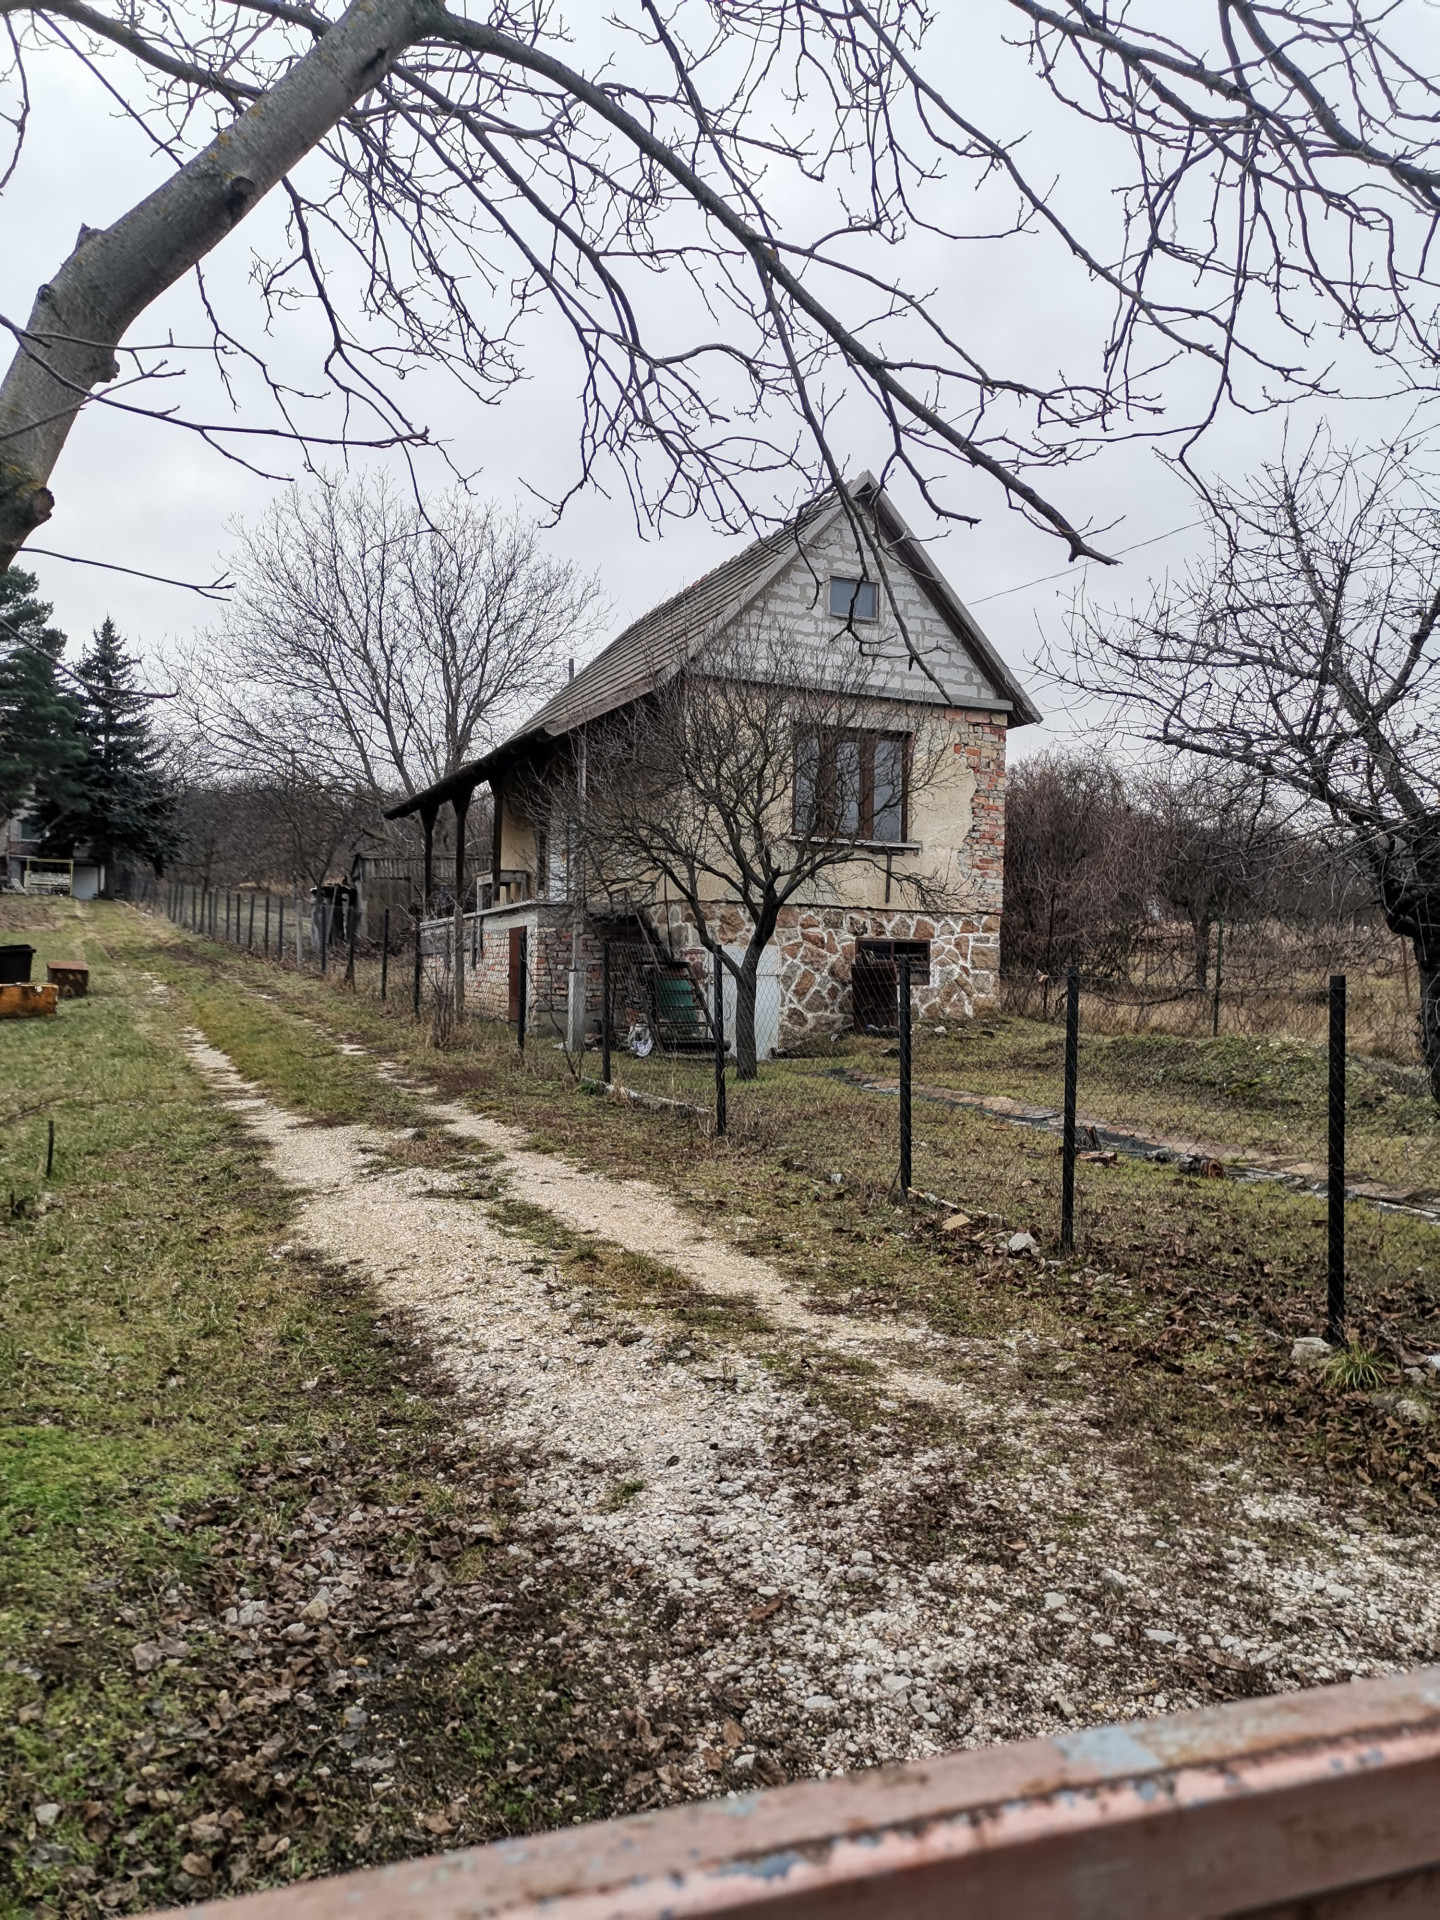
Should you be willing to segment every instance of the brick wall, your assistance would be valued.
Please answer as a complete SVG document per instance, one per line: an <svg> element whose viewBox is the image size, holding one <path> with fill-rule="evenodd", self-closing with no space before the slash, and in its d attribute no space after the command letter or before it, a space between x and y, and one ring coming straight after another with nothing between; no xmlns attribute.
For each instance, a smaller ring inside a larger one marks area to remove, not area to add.
<svg viewBox="0 0 1440 1920"><path fill-rule="evenodd" d="M863 938L929 941L931 958L930 984L915 989L913 1004L918 1018L966 1018L993 1002L998 990L1000 916L1003 888L1006 727L1003 719L986 710L955 708L945 714L954 731L952 752L963 760L974 782L970 830L960 854L961 868L954 878L969 910L936 914L890 906L794 905L783 910L773 945L780 954L781 1030L784 1043L827 1034L851 1023L850 979L857 941ZM656 911L678 953L710 966L687 907L674 904ZM746 944L750 923L736 906L715 907L709 921L725 944Z"/></svg>
<svg viewBox="0 0 1440 1920"><path fill-rule="evenodd" d="M568 905L530 902L481 916L480 954L467 971L467 1007L478 1016L506 1020L509 1013L511 929L526 930L528 967L527 1022L531 1027L563 1028L568 1009L568 977L572 961L572 916ZM601 943L598 933L588 925L582 934L581 961L587 975L587 1023L598 1023L601 1006Z"/></svg>

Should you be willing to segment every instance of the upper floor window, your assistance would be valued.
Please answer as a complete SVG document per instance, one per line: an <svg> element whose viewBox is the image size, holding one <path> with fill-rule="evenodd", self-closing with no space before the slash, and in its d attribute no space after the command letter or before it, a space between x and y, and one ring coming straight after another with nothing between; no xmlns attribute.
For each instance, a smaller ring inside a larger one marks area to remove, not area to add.
<svg viewBox="0 0 1440 1920"><path fill-rule="evenodd" d="M873 623L878 618L878 590L876 582L851 578L833 577L830 582L830 614L838 618Z"/></svg>
<svg viewBox="0 0 1440 1920"><path fill-rule="evenodd" d="M796 773L794 789L794 829L797 834L894 844L905 840L908 828L908 741L904 735L855 730L826 729L802 733L796 742Z"/></svg>

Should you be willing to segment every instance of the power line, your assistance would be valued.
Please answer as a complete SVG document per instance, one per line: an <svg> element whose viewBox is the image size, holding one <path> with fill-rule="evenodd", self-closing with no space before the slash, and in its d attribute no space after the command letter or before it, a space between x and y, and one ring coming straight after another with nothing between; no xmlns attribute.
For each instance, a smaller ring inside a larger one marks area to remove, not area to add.
<svg viewBox="0 0 1440 1920"><path fill-rule="evenodd" d="M1072 577L1068 568L1032 581L993 593L976 600L966 600L966 606L976 607L1002 597L1006 597L1061 578ZM1116 551L1116 557L1135 552L1202 525L1203 521L1195 521L1161 535L1153 537ZM1091 562L1087 559L1082 562L1082 566L1088 566Z"/></svg>

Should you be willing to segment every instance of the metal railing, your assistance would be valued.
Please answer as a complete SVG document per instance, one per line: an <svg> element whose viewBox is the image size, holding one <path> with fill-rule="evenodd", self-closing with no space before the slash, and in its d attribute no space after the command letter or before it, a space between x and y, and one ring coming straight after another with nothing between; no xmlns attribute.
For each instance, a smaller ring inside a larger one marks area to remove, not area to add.
<svg viewBox="0 0 1440 1920"><path fill-rule="evenodd" d="M988 1920L1239 1920L1356 1920L1440 1913L1440 1669L1240 1702L1123 1726L1101 1728L553 1832L217 1903L234 1920L357 1920L638 1920L733 1913L799 1920L842 1913L849 1920Z"/></svg>

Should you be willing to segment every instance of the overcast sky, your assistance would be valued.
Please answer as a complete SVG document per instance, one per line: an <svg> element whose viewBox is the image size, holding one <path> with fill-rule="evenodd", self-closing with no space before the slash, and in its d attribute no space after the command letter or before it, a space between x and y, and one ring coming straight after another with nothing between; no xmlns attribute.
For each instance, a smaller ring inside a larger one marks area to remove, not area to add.
<svg viewBox="0 0 1440 1920"><path fill-rule="evenodd" d="M59 505L34 546L200 581L223 570L234 524L261 512L297 465L289 450L264 441L247 449L275 478L244 471L183 429L96 407L77 424L53 481ZM96 80L59 51L33 60L34 132L19 174L0 199L1 312L16 320L69 250L79 225L106 226L160 179L171 164L147 150ZM934 287L945 320L1008 352L1032 351L1039 366L1094 332L1103 306L1029 241L956 245L922 236L898 251L896 281ZM439 379L415 382L407 396L485 498L524 501L526 484L557 492L568 481L577 431L573 380L561 340L540 323L529 336L529 378L496 406L486 408ZM978 528L949 530L933 549L939 562L1011 664L1027 672L1043 638L1062 638L1061 610L1086 569L1066 566L1064 547L1008 509L990 482L956 472L945 483L954 507L981 515ZM1100 596L1124 601L1196 550L1193 500L1149 446L1120 443L1043 480L1051 497L1079 525L1103 528L1107 550L1139 548L1096 584ZM719 560L735 543L693 522L642 540L617 475L608 498L593 490L572 503L549 545L599 575L614 608L611 631ZM80 638L107 613L152 657L216 617L216 610L185 592L44 557L29 549L25 558L67 632ZM1003 99L1017 127L1030 125L1068 191L1099 193L1093 133L1039 110L1044 99L1000 51L977 61L975 23L996 9L946 0L935 47L936 71L956 60L957 84ZM256 314L248 282L253 250L278 249L280 207L276 195L209 262L212 293L228 312ZM1203 463L1232 474L1275 452L1285 422L1275 414L1224 417L1204 444ZM190 419L233 418L204 358L180 351L170 362L186 376L136 395L145 405L180 404ZM311 392L319 386L313 317L303 311L283 321L268 344L277 367ZM133 340L197 339L196 296L189 285L176 290L132 330ZM1397 424L1396 407L1354 399L1327 408L1340 438L1374 440ZM842 412L839 440L854 471L876 463L873 422ZM1015 743L1031 750L1067 726L1055 713ZM901 493L900 504L922 536L936 531L917 502ZM241 372L242 418L264 417ZM446 483L435 461L421 469L429 485ZM1316 413L1309 407L1289 428L1301 432ZM962 12L971 30L962 48L956 32ZM1040 705L1056 709L1056 697L1039 688ZM1372 384L1361 367L1352 388Z"/></svg>

